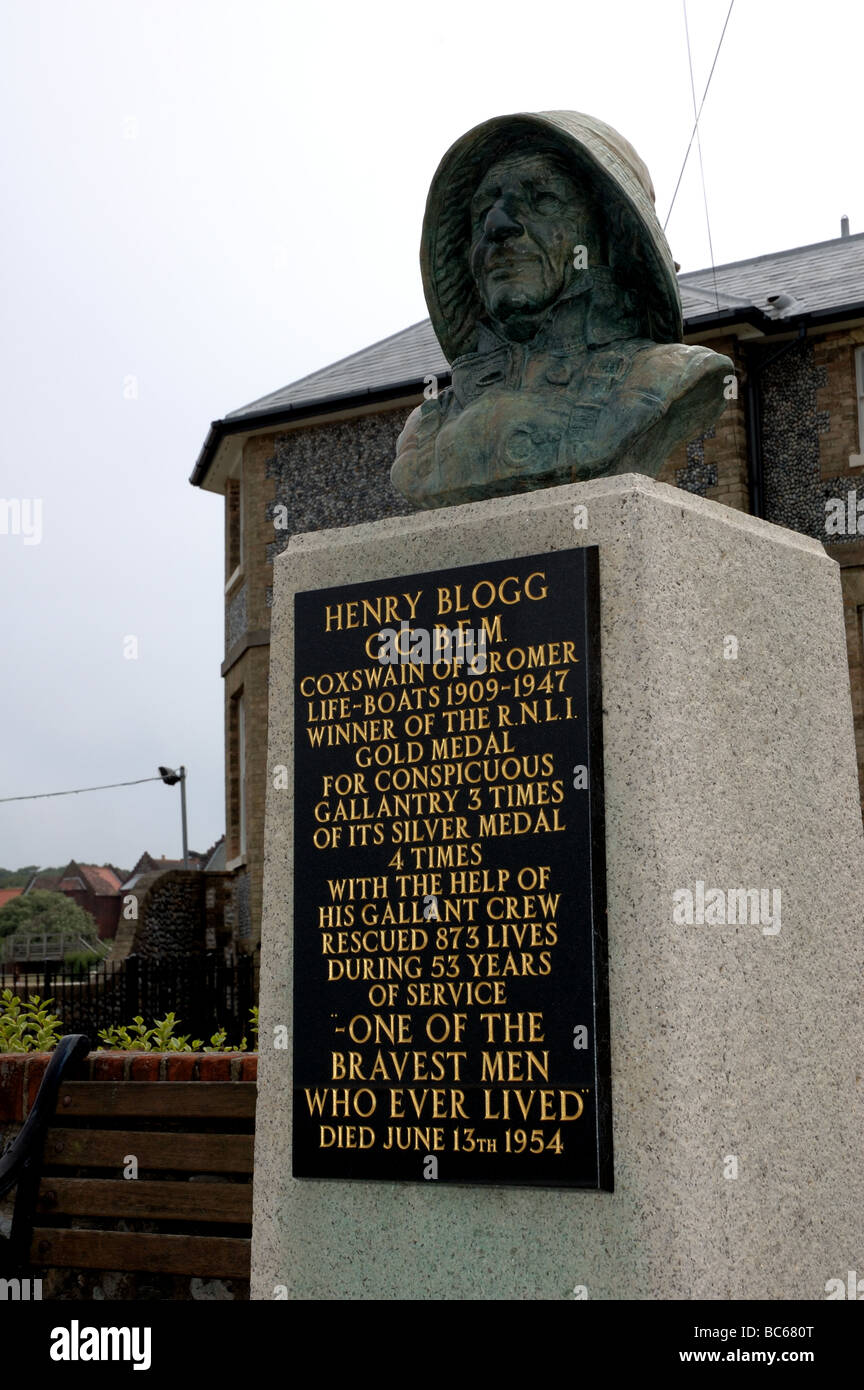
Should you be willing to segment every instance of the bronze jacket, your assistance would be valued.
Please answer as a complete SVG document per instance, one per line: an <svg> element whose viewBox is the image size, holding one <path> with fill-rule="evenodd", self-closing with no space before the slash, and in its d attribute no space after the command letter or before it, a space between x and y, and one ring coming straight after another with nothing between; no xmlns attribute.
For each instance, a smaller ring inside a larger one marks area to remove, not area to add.
<svg viewBox="0 0 864 1390"><path fill-rule="evenodd" d="M595 271L594 294L573 293L553 307L538 333L527 343L512 343L481 322L478 326L477 350L453 361L451 386L413 411L399 437L392 475L394 485L420 508L447 505L633 470L655 476L670 452L678 443L698 436L716 418L718 395L734 370L730 360L707 349L678 343L660 344L634 335L630 313L610 314L610 296L600 295Z"/></svg>

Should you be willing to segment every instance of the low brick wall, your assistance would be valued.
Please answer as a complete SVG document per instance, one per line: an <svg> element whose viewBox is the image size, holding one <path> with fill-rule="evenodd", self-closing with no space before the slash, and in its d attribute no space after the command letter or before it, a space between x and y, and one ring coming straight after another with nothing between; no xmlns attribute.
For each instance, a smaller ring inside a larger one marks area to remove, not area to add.
<svg viewBox="0 0 864 1390"><path fill-rule="evenodd" d="M77 1080L116 1081L253 1081L257 1079L257 1054L219 1053L157 1053L98 1051L90 1054L75 1075ZM7 1126L19 1126L27 1117L52 1054L34 1053L0 1054L0 1143L5 1143Z"/></svg>
<svg viewBox="0 0 864 1390"><path fill-rule="evenodd" d="M124 1081L151 1081L256 1082L258 1054L216 1053L156 1053L103 1051L91 1053L69 1079L113 1082ZM248 1285L236 1280L205 1280L175 1276L65 1270L51 1270L43 1283L43 1299L248 1300ZM51 1055L47 1053L0 1054L0 1155L12 1144L31 1110ZM0 1200L0 1234L9 1235L15 1196L15 1189Z"/></svg>

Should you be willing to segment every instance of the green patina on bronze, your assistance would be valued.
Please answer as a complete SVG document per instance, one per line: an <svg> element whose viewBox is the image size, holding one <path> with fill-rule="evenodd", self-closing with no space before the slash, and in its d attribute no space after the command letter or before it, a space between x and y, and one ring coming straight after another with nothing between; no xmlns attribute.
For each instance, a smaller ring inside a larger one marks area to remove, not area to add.
<svg viewBox="0 0 864 1390"><path fill-rule="evenodd" d="M433 327L452 368L452 385L413 411L399 439L391 477L399 492L420 507L440 507L626 471L655 476L674 447L707 431L725 406L724 387L733 370L731 360L708 349L683 345L680 297L671 253L654 211L654 192L647 169L629 143L604 123L572 111L498 117L471 130L447 151L433 179L426 206L421 247L422 280Z"/></svg>

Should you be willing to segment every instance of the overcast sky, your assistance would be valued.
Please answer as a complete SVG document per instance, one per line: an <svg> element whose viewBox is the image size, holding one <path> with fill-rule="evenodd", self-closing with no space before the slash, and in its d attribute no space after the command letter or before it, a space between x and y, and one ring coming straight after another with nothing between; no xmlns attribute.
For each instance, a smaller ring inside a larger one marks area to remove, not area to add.
<svg viewBox="0 0 864 1390"><path fill-rule="evenodd" d="M574 108L604 119L631 140L653 173L661 222L666 216L693 122L682 0L514 3L465 0L459 6L254 0L2 0L0 7L0 168L5 206L0 277L3 428L0 498L42 501L41 538L0 533L3 608L0 798L150 776L160 763L188 766L190 845L203 850L223 832L223 500L189 486L188 480L210 420L425 317L417 254L427 184L447 146L483 118L523 110ZM736 0L700 129L716 264L832 238L847 213L853 232L864 230L861 70L864 7L849 0ZM0 805L0 866L110 861L129 868L141 853L180 855L179 791L155 783L81 796ZM667 231L683 271L711 263L695 144ZM690 0L688 10L696 90L701 98L729 0Z"/></svg>

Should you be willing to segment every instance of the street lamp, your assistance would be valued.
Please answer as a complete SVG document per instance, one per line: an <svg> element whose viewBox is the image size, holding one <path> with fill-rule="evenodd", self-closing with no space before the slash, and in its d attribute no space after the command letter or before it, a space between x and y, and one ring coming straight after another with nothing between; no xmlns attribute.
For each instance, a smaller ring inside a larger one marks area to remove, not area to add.
<svg viewBox="0 0 864 1390"><path fill-rule="evenodd" d="M188 869L187 815L186 810L186 771L185 766L181 766L178 772L169 768L160 766L158 771L162 781L167 785L172 786L179 782L181 789L181 804L183 855L184 869Z"/></svg>

